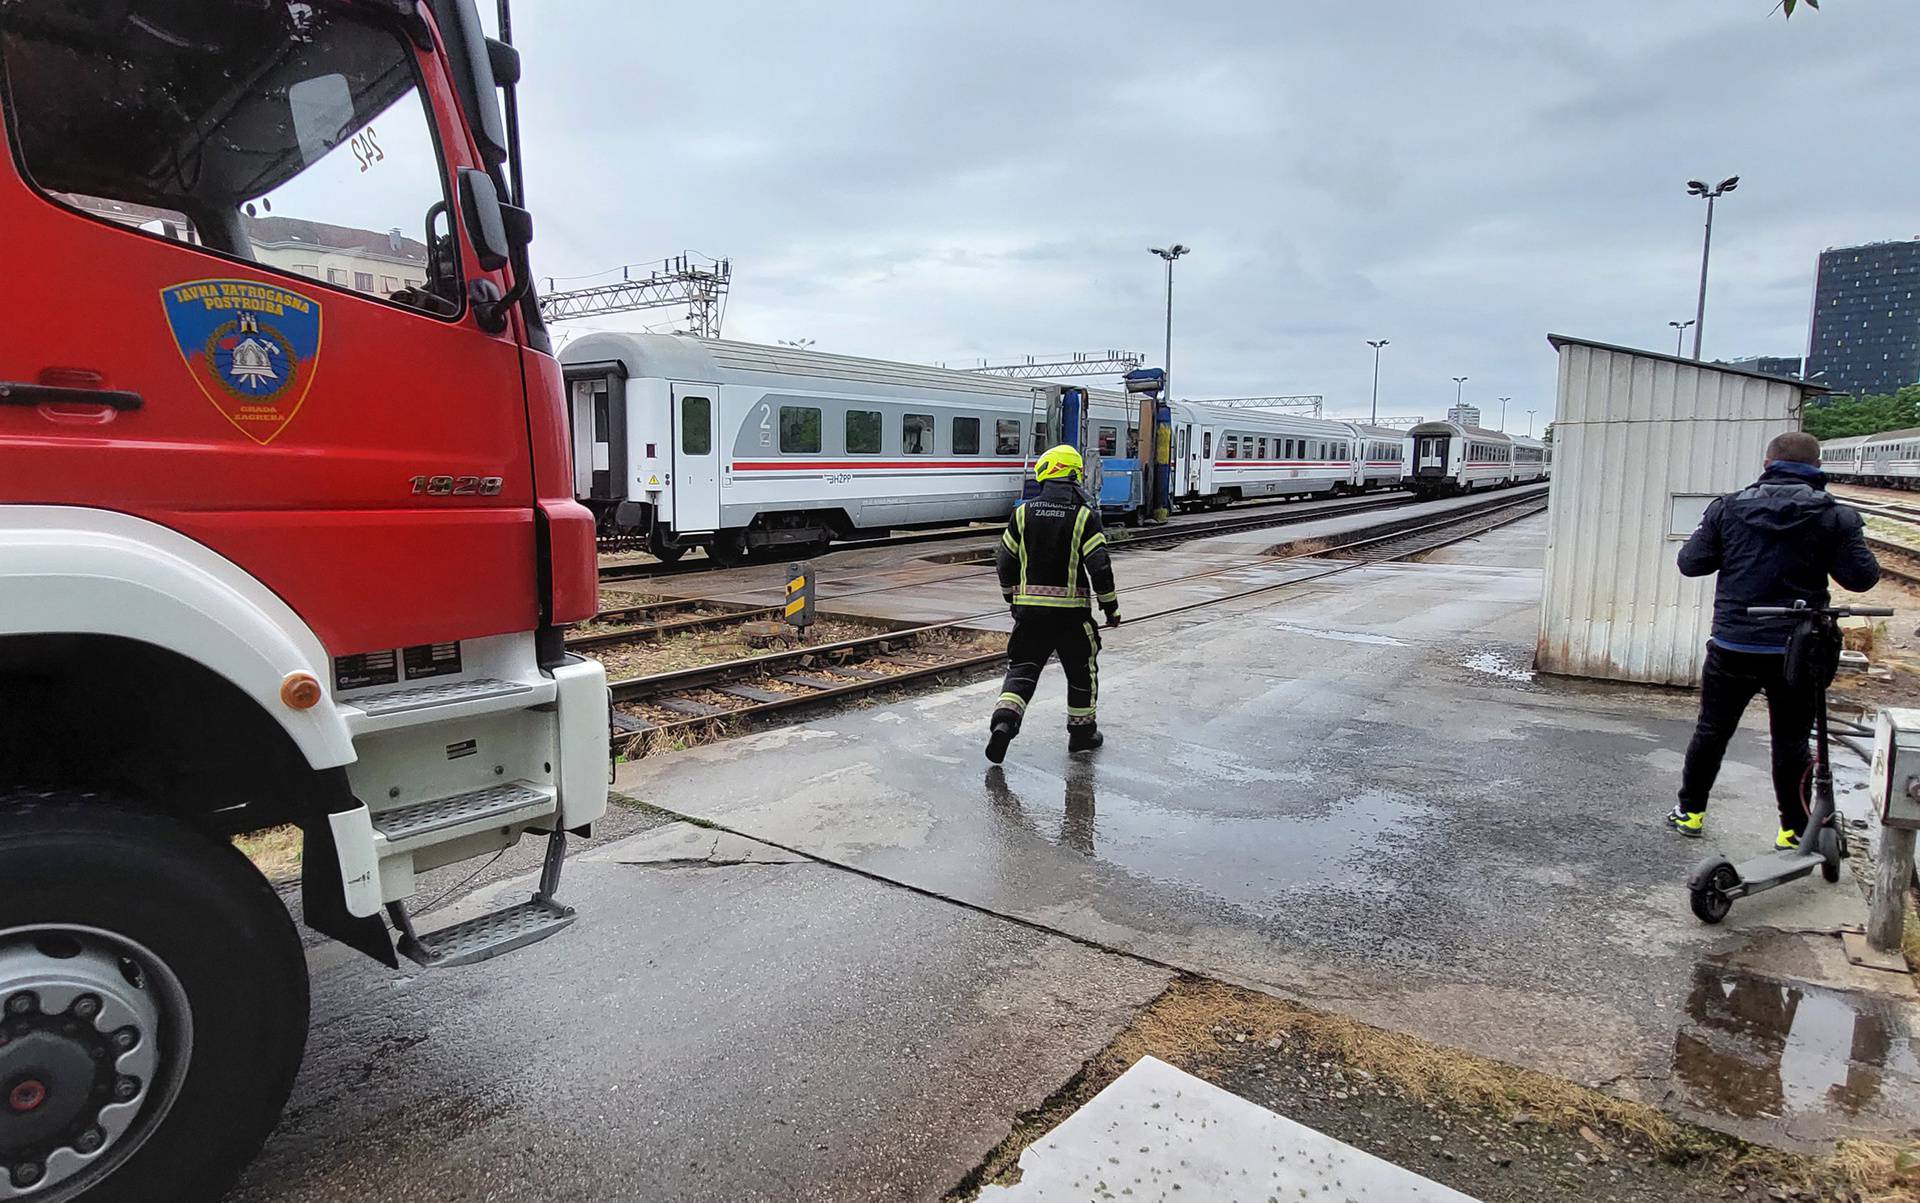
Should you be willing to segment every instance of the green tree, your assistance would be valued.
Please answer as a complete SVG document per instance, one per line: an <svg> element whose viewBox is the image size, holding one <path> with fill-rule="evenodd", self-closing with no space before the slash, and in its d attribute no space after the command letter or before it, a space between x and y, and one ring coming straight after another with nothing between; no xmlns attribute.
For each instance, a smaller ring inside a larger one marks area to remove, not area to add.
<svg viewBox="0 0 1920 1203"><path fill-rule="evenodd" d="M1806 432L1822 439L1874 434L1891 430L1920 427L1920 384L1909 385L1890 395L1832 398L1826 405L1816 402L1808 407L1803 416L1803 426Z"/></svg>

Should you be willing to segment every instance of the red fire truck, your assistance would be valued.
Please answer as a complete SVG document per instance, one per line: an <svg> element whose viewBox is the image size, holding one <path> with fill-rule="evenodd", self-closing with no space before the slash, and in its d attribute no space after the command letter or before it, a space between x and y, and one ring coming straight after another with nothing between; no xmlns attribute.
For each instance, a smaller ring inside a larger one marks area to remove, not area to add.
<svg viewBox="0 0 1920 1203"><path fill-rule="evenodd" d="M289 910L231 837L289 823L304 834L300 913L308 926L396 967L400 955L429 967L463 965L548 936L573 919L556 895L568 833L583 834L606 806L607 695L601 666L566 654L561 629L597 609L592 518L572 500L562 380L532 298L513 104L518 55L484 33L472 0L0 0L0 236L8 269L0 300L0 1200L215 1200L258 1148L283 1106L304 1048L309 982ZM525 902L431 930L407 911L421 873L502 850L530 832L547 838L543 875Z"/></svg>

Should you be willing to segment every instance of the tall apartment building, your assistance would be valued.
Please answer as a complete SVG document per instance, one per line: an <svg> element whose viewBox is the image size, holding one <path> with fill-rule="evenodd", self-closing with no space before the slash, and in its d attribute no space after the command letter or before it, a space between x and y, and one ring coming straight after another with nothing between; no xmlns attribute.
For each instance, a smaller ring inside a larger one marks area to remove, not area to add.
<svg viewBox="0 0 1920 1203"><path fill-rule="evenodd" d="M1481 412L1478 407L1466 404L1459 404L1447 409L1446 420L1460 426L1470 428L1479 428L1481 424Z"/></svg>
<svg viewBox="0 0 1920 1203"><path fill-rule="evenodd" d="M1834 391L1858 396L1888 394L1920 380L1920 300L1915 299L1920 280L1920 239L1827 249L1819 255L1807 361L1807 378Z"/></svg>

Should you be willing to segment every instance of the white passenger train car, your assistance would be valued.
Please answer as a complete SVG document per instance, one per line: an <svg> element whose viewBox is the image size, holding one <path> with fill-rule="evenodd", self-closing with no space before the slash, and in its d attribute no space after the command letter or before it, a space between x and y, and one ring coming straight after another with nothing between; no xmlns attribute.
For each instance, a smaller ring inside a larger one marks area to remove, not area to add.
<svg viewBox="0 0 1920 1203"><path fill-rule="evenodd" d="M1883 487L1914 488L1920 485L1920 428L1909 428L1865 436L1859 448L1857 476L1852 477L1860 483Z"/></svg>
<svg viewBox="0 0 1920 1203"><path fill-rule="evenodd" d="M899 528L1005 518L1018 500L1029 465L1049 443L1044 406L1045 385L990 375L685 336L595 332L573 339L562 353L571 404L576 496L596 513L602 534L641 535L652 554L671 561L696 545L722 560L740 560L750 549L777 547L808 555L833 540ZM1137 407L1122 392L1090 390L1088 452L1125 456L1137 429Z"/></svg>
<svg viewBox="0 0 1920 1203"><path fill-rule="evenodd" d="M1860 449L1858 479L1861 483L1878 486L1912 488L1920 477L1920 429L1903 429L1866 436Z"/></svg>
<svg viewBox="0 0 1920 1203"><path fill-rule="evenodd" d="M1362 491L1375 488L1401 488L1407 474L1410 441L1405 431L1355 422L1354 489Z"/></svg>
<svg viewBox="0 0 1920 1203"><path fill-rule="evenodd" d="M1279 412L1216 406L1201 402L1173 402L1170 409L1174 431L1174 498L1188 507L1219 505L1246 498L1296 496L1400 487L1405 475L1406 438L1403 432L1336 421L1306 418Z"/></svg>
<svg viewBox="0 0 1920 1203"><path fill-rule="evenodd" d="M1848 436L1823 441L1820 446L1821 469L1835 480L1851 480L1860 476L1863 448L1869 436Z"/></svg>
<svg viewBox="0 0 1920 1203"><path fill-rule="evenodd" d="M1525 483L1547 479L1550 475L1550 448L1542 441L1523 436L1510 436L1512 444L1512 483Z"/></svg>
<svg viewBox="0 0 1920 1203"><path fill-rule="evenodd" d="M1516 439L1504 433L1442 421L1418 423L1409 433L1412 446L1409 486L1423 496L1441 496L1504 486L1515 482ZM1543 450L1540 463L1544 471L1547 461Z"/></svg>

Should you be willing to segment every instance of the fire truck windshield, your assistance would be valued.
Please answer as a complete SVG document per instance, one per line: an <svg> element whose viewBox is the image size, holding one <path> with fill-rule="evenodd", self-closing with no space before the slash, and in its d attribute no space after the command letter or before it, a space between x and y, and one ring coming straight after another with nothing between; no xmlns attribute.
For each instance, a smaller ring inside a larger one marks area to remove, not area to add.
<svg viewBox="0 0 1920 1203"><path fill-rule="evenodd" d="M293 0L148 1L129 5L0 5L0 66L5 72L15 154L28 178L55 199L91 214L446 316L458 312L460 289L446 215L445 176L431 122L418 96L415 50L397 24L342 8Z"/></svg>

